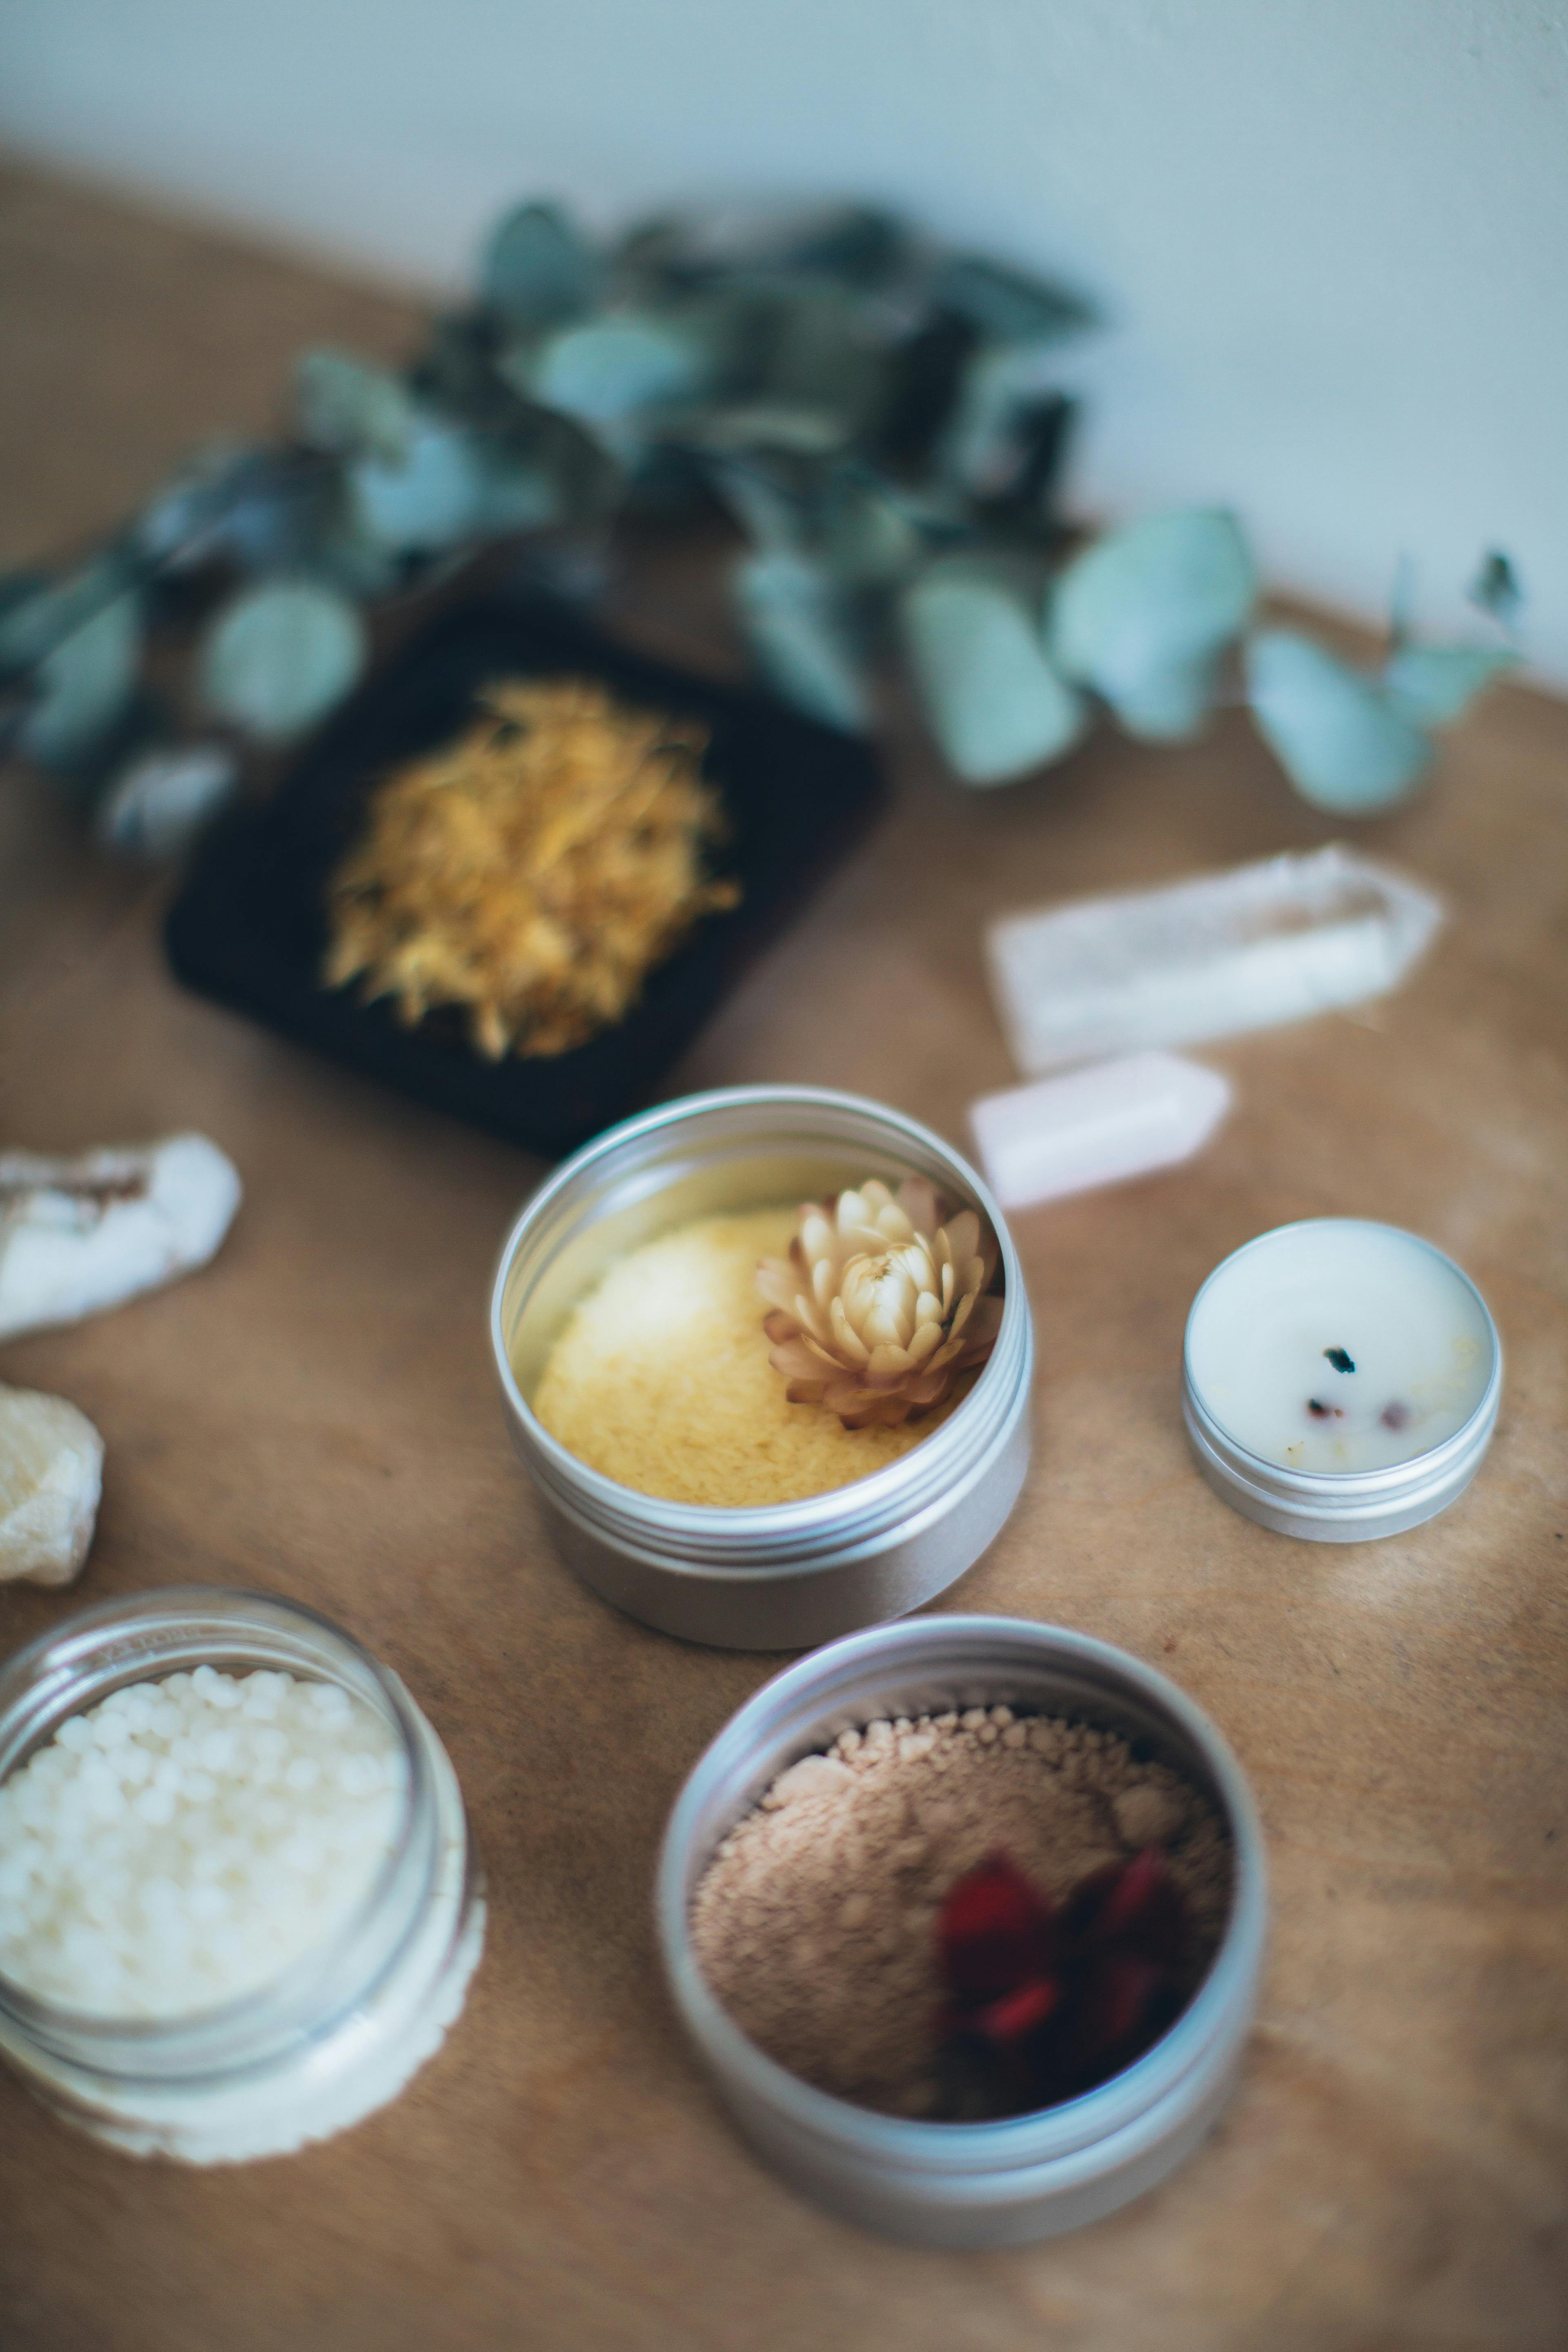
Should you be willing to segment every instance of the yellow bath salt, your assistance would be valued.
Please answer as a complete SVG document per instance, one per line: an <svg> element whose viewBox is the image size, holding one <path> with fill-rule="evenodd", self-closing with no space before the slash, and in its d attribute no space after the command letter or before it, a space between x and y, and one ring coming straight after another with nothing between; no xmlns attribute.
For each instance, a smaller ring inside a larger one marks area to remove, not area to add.
<svg viewBox="0 0 1568 2352"><path fill-rule="evenodd" d="M532 1403L537 1418L556 1439L589 1465L627 1487L673 1500L725 1507L748 1507L788 1501L850 1484L901 1458L942 1423L971 1383L966 1380L938 1410L899 1426L848 1431L823 1406L787 1402L784 1381L771 1366L754 1274L760 1257L786 1255L797 1223L791 1205L702 1217L642 1245L611 1265L595 1289L574 1309L552 1348Z"/></svg>

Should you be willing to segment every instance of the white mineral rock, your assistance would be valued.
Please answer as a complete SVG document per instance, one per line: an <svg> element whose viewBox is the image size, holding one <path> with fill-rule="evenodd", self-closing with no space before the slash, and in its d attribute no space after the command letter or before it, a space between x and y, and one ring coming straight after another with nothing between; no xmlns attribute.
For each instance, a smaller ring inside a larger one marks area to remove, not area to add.
<svg viewBox="0 0 1568 2352"><path fill-rule="evenodd" d="M91 1540L101 1488L103 1442L91 1422L68 1401L44 1392L0 1386L0 1582L21 1579L45 1585L67 1584L80 1570Z"/></svg>
<svg viewBox="0 0 1568 2352"><path fill-rule="evenodd" d="M240 1181L230 1160L206 1138L189 1133L142 1147L105 1147L67 1161L25 1152L0 1153L0 1339L70 1321L120 1303L207 1262L222 1242L241 1196Z"/></svg>

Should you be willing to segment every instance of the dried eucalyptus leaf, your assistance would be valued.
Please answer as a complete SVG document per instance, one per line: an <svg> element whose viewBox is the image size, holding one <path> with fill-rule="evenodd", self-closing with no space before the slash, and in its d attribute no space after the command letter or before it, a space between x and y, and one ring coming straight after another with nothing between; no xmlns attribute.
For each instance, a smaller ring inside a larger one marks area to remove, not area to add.
<svg viewBox="0 0 1568 2352"><path fill-rule="evenodd" d="M368 648L365 627L355 606L332 588L313 580L273 582L245 589L220 608L204 635L199 653L199 688L205 709L264 742L282 742L315 725L348 694L364 668Z"/></svg>
<svg viewBox="0 0 1568 2352"><path fill-rule="evenodd" d="M344 488L350 529L371 545L396 554L441 552L460 544L477 531L484 492L480 462L472 435L463 426L427 415L416 420L404 459L395 463L371 455L356 458L344 469Z"/></svg>
<svg viewBox="0 0 1568 2352"><path fill-rule="evenodd" d="M659 434L691 447L717 452L771 451L805 457L829 457L843 447L851 429L843 415L823 407L780 400L758 399L683 410L660 419Z"/></svg>
<svg viewBox="0 0 1568 2352"><path fill-rule="evenodd" d="M179 856L237 792L240 781L240 762L227 745L213 742L182 746L164 744L132 759L112 781L96 815L94 829L100 843L125 857L155 863Z"/></svg>
<svg viewBox="0 0 1568 2352"><path fill-rule="evenodd" d="M1500 550L1492 550L1486 556L1468 593L1471 602L1504 626L1510 626L1517 618L1523 603L1523 592L1509 556Z"/></svg>
<svg viewBox="0 0 1568 2352"><path fill-rule="evenodd" d="M219 442L197 453L148 503L131 530L132 550L175 574L222 556L253 572L295 567L309 561L331 508L336 467L331 457L314 451Z"/></svg>
<svg viewBox="0 0 1568 2352"><path fill-rule="evenodd" d="M639 297L670 290L689 282L693 276L691 243L688 222L682 214L658 215L633 225L609 251L608 272L612 282L621 290Z"/></svg>
<svg viewBox="0 0 1568 2352"><path fill-rule="evenodd" d="M1028 604L1012 582L961 557L933 562L903 595L899 611L903 644L931 727L952 769L967 784L986 785L1007 782L1063 755L1082 733L1088 717L1081 698L1050 664Z"/></svg>
<svg viewBox="0 0 1568 2352"><path fill-rule="evenodd" d="M125 569L113 557L100 558L64 581L16 592L0 620L0 672L27 672L30 696L16 736L18 750L46 767L68 769L91 754L121 720L135 691L142 643L142 598L127 585Z"/></svg>
<svg viewBox="0 0 1568 2352"><path fill-rule="evenodd" d="M546 326L581 316L598 299L602 275L600 260L564 214L551 204L534 202L518 207L500 220L484 248L479 277L482 300L519 324Z"/></svg>
<svg viewBox="0 0 1568 2352"><path fill-rule="evenodd" d="M1394 708L1418 726L1432 727L1447 724L1458 717L1471 699L1495 678L1516 665L1518 657L1512 648L1405 645L1390 659L1384 671L1384 682Z"/></svg>
<svg viewBox="0 0 1568 2352"><path fill-rule="evenodd" d="M1063 673L1096 688L1131 733L1152 740L1178 740L1195 731L1209 707L1218 657L1245 625L1257 593L1257 572L1235 517L1220 509L1187 509L1147 518L1108 533L1076 557L1059 576L1051 599L1047 631L1053 657Z"/></svg>
<svg viewBox="0 0 1568 2352"><path fill-rule="evenodd" d="M847 477L830 483L824 498L822 533L823 558L831 572L848 586L881 589L908 577L921 564L926 551L924 540L914 520L890 492L865 478Z"/></svg>
<svg viewBox="0 0 1568 2352"><path fill-rule="evenodd" d="M1373 815L1404 799L1431 761L1431 743L1375 684L1306 637L1288 630L1260 632L1246 649L1248 699L1260 730L1303 797L1321 809L1340 815Z"/></svg>
<svg viewBox="0 0 1568 2352"><path fill-rule="evenodd" d="M896 215L871 205L847 204L830 206L795 226L785 257L795 267L835 277L858 289L869 289L886 284L908 264L913 244L908 227Z"/></svg>
<svg viewBox="0 0 1568 2352"><path fill-rule="evenodd" d="M980 499L1004 493L1018 469L1021 431L1025 418L1050 394L1058 359L1055 351L1037 341L1028 343L985 342L971 349L960 370L952 412L933 457L942 476Z"/></svg>
<svg viewBox="0 0 1568 2352"><path fill-rule="evenodd" d="M737 564L733 577L738 609L761 671L778 693L809 716L845 732L864 733L871 723L870 700L858 663L853 634L841 599L821 569L804 557L783 550L752 555Z"/></svg>
<svg viewBox="0 0 1568 2352"><path fill-rule="evenodd" d="M503 430L515 420L520 405L518 395L498 373L496 362L510 330L493 314L480 310L443 314L433 320L424 346L408 369L405 381L412 397L422 409L482 429Z"/></svg>
<svg viewBox="0 0 1568 2352"><path fill-rule="evenodd" d="M421 559L405 556L363 531L344 485L344 495L317 536L312 553L311 572L363 604L394 593L405 583L410 568Z"/></svg>
<svg viewBox="0 0 1568 2352"><path fill-rule="evenodd" d="M998 453L998 470L1004 474L999 485L984 499L985 520L1003 529L1020 529L1037 537L1055 528L1057 496L1070 436L1078 412L1078 402L1058 391L1025 401L1016 411L1007 438L1011 451Z"/></svg>
<svg viewBox="0 0 1568 2352"><path fill-rule="evenodd" d="M395 465L405 461L416 422L416 405L404 382L390 371L335 349L322 347L304 352L295 364L293 412L303 440L319 449L372 455Z"/></svg>
<svg viewBox="0 0 1568 2352"><path fill-rule="evenodd" d="M897 343L887 355L880 406L867 436L876 459L902 476L923 474L951 426L962 392L966 369L980 338L972 323L952 314L942 314Z"/></svg>
<svg viewBox="0 0 1568 2352"><path fill-rule="evenodd" d="M711 356L702 338L676 317L627 310L560 330L536 341L510 347L498 362L502 375L524 396L591 426L616 425L643 410L692 398L703 389L711 373Z"/></svg>
<svg viewBox="0 0 1568 2352"><path fill-rule="evenodd" d="M566 518L568 509L560 481L548 466L511 452L502 445L484 441L478 446L478 490L475 512L475 530L490 537L540 530Z"/></svg>
<svg viewBox="0 0 1568 2352"><path fill-rule="evenodd" d="M999 341L1027 343L1059 341L1095 323L1095 312L1081 296L1064 287L978 256L960 254L950 257L936 271L929 292L932 308L963 318L986 337Z"/></svg>
<svg viewBox="0 0 1568 2352"><path fill-rule="evenodd" d="M834 280L783 272L755 274L736 284L735 299L750 305L744 340L747 385L760 397L778 405L808 407L838 419L840 439L847 439L862 428L884 400L888 362L885 345L869 320L865 306L850 289Z"/></svg>
<svg viewBox="0 0 1568 2352"><path fill-rule="evenodd" d="M47 574L31 570L22 570L0 576L0 625L4 624L5 616L29 601L49 585Z"/></svg>
<svg viewBox="0 0 1568 2352"><path fill-rule="evenodd" d="M115 553L100 554L65 576L26 572L13 573L0 589L0 673L35 667L68 637L134 585L134 570Z"/></svg>
<svg viewBox="0 0 1568 2352"><path fill-rule="evenodd" d="M704 478L759 553L803 552L810 534L808 510L801 495L752 463L709 462Z"/></svg>
<svg viewBox="0 0 1568 2352"><path fill-rule="evenodd" d="M145 503L131 530L136 550L159 564L177 565L203 561L213 551L217 530L225 513L259 466L266 466L270 454L258 445L219 439L195 450Z"/></svg>

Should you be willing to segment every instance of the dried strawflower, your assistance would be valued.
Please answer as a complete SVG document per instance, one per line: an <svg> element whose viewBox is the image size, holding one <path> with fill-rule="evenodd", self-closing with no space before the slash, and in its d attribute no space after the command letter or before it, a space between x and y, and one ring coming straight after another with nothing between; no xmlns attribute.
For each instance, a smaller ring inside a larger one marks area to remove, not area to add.
<svg viewBox="0 0 1568 2352"><path fill-rule="evenodd" d="M410 1024L442 1004L464 1009L474 1043L488 1056L558 1055L619 1020L637 999L647 973L671 953L700 915L737 904L739 885L707 875L704 851L724 830L719 796L700 774L707 731L699 725L619 703L598 684L570 680L497 682L480 698L484 715L456 741L397 772L374 792L364 830L331 884L331 938L323 977L333 987L363 975L368 996L390 994Z"/></svg>
<svg viewBox="0 0 1568 2352"><path fill-rule="evenodd" d="M896 1424L942 1402L958 1373L985 1360L1000 1328L1002 1300L985 1296L996 1264L996 1241L973 1212L964 1209L942 1224L936 1191L922 1178L901 1182L896 1198L886 1184L874 1178L826 1202L804 1204L788 1259L764 1259L758 1267L758 1288L770 1306L763 1328L773 1347L769 1361L787 1381L791 1402L822 1402L848 1428Z"/></svg>
<svg viewBox="0 0 1568 2352"><path fill-rule="evenodd" d="M1025 2113L1086 2092L1142 2056L1180 2012L1191 1937L1186 1903L1159 1849L1150 1846L1125 1863L1110 1863L1082 1879L1058 1907L1002 1853L994 1854L954 1883L941 1909L935 1932L947 1999L935 2024L950 2095L963 2107L995 2116Z"/></svg>

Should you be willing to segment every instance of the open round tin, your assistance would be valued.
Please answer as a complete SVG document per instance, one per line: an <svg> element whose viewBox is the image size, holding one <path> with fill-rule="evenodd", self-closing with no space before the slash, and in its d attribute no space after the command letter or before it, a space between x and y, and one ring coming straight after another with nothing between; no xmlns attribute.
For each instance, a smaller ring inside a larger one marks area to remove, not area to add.
<svg viewBox="0 0 1568 2352"><path fill-rule="evenodd" d="M1104 2215L1154 2183L1194 2149L1226 2104L1254 2013L1266 1935L1266 1869L1260 1823L1246 1780L1216 1728L1171 1681L1128 1654L1078 1632L1005 1618L941 1617L859 1633L798 1663L768 1683L725 1727L689 1775L667 1828L657 1883L657 1924L668 1985L686 2028L739 2128L771 2168L837 2215L907 2242L952 2247L994 2246L1047 2237ZM1097 2088L1057 2105L1003 2122L956 2124L908 2120L861 2108L804 2082L768 2057L732 2020L701 1975L689 1924L693 1894L720 1843L787 1765L873 1718L1001 1703L1088 1722L1138 1742L1188 1780L1216 1809L1231 1840L1234 1867L1229 1917L1209 1969L1185 2010L1148 2053Z"/></svg>
<svg viewBox="0 0 1568 2352"><path fill-rule="evenodd" d="M566 1162L524 1208L502 1251L490 1306L491 1343L512 1442L534 1482L557 1549L577 1575L617 1608L665 1632L720 1646L763 1650L807 1646L911 1610L947 1588L980 1557L1008 1517L1028 1467L1033 1334L1021 1266L1001 1213L970 1164L929 1129L865 1097L804 1087L752 1087L685 1097L615 1128ZM541 1425L529 1402L563 1322L616 1256L698 1215L817 1197L875 1175L894 1183L911 1173L928 1177L949 1201L978 1210L998 1238L1005 1307L994 1349L958 1408L901 1459L851 1484L784 1504L729 1509L668 1500L622 1486L575 1457Z"/></svg>

